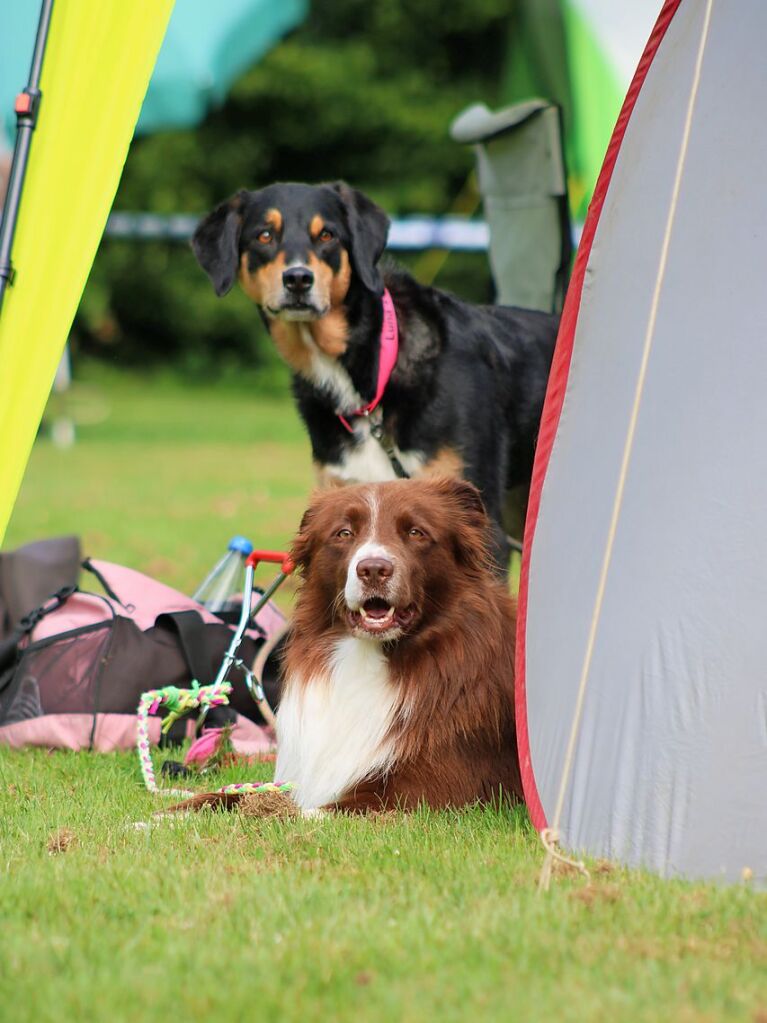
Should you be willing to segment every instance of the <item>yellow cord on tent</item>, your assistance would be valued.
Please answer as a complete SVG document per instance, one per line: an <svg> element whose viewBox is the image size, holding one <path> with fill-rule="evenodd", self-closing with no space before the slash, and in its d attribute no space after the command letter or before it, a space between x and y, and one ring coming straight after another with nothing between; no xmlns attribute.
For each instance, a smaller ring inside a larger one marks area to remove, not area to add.
<svg viewBox="0 0 767 1023"><path fill-rule="evenodd" d="M539 878L539 890L547 890L550 884L553 861L555 855L551 835L555 841L559 838L561 816L580 726L587 682L590 671L596 636L622 503L630 458L633 446L639 410L655 329L661 289L666 269L670 241L678 200L691 129L692 120L700 79L703 58L714 0L708 0L705 12L673 187L644 341L642 356L615 496L579 684L575 710L552 823L548 831L549 840L543 843L547 851Z"/></svg>
<svg viewBox="0 0 767 1023"><path fill-rule="evenodd" d="M540 833L540 839L548 855L551 859L561 863L567 867L569 867L583 875L589 883L591 878L590 873L582 860L575 860L567 857L556 847L560 836L553 828L544 828Z"/></svg>

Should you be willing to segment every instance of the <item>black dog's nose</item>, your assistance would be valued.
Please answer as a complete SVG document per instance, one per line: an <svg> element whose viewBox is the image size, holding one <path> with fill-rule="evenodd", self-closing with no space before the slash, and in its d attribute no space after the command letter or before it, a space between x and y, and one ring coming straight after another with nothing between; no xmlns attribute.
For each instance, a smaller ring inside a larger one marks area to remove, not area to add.
<svg viewBox="0 0 767 1023"><path fill-rule="evenodd" d="M393 566L392 562L383 558L366 558L361 560L357 565L356 572L359 578L368 582L378 582L390 578L393 573Z"/></svg>
<svg viewBox="0 0 767 1023"><path fill-rule="evenodd" d="M311 287L314 281L314 274L308 268L298 266L287 269L283 272L282 278L285 289L291 293L298 294L308 291Z"/></svg>

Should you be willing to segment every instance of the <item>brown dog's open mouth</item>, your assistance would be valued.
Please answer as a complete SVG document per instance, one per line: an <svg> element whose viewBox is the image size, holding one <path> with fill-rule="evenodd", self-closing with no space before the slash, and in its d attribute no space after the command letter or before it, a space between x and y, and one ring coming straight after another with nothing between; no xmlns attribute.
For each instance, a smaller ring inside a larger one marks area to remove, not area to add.
<svg viewBox="0 0 767 1023"><path fill-rule="evenodd" d="M360 629L373 635L380 635L395 630L404 630L411 624L416 614L416 607L412 604L400 609L390 604L383 598L374 597L365 600L358 610L348 610L347 615L350 626L354 629Z"/></svg>

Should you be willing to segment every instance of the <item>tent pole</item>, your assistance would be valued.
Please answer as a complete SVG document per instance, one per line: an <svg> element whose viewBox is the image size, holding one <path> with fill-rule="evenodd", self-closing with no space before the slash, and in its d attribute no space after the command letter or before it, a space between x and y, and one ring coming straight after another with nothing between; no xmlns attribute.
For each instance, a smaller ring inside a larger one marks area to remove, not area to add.
<svg viewBox="0 0 767 1023"><path fill-rule="evenodd" d="M15 107L17 122L17 129L9 181L0 224L0 312L7 284L12 281L13 275L11 252L31 143L31 138L38 114L41 97L39 86L53 4L53 0L42 0L37 32L27 86L17 97Z"/></svg>

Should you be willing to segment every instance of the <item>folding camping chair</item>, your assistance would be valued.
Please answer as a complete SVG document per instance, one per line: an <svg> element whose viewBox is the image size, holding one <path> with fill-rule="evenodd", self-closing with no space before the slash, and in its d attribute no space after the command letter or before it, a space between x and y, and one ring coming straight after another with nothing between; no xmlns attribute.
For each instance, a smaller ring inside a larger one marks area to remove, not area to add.
<svg viewBox="0 0 767 1023"><path fill-rule="evenodd" d="M453 140L475 146L479 182L486 219L490 228L490 263L499 303L560 313L566 288L572 252L572 239L567 197L566 172L562 142L561 111L557 105L541 99L534 99L493 112L483 104L472 105L456 117L451 126Z"/></svg>

